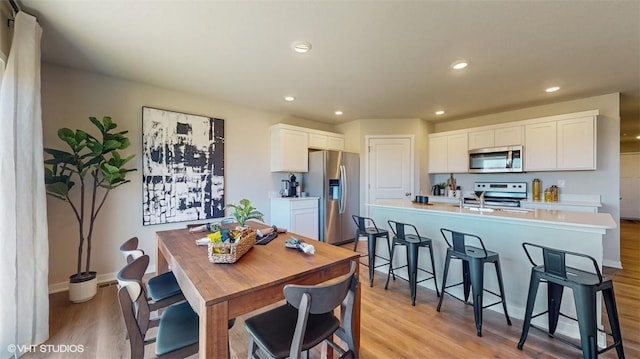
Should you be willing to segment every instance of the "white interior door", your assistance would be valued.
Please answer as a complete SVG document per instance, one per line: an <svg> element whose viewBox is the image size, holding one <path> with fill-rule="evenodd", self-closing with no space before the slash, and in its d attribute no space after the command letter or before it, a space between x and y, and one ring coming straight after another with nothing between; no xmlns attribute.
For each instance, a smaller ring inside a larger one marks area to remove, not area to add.
<svg viewBox="0 0 640 359"><path fill-rule="evenodd" d="M368 143L368 169L367 173L368 193L368 201L371 203L378 199L410 199L412 195L414 172L413 136L408 135L406 136L382 137L369 137L367 141Z"/></svg>
<svg viewBox="0 0 640 359"><path fill-rule="evenodd" d="M621 199L620 206L620 214L621 218L634 219L640 219L640 153L621 153L620 170L620 195Z"/></svg>

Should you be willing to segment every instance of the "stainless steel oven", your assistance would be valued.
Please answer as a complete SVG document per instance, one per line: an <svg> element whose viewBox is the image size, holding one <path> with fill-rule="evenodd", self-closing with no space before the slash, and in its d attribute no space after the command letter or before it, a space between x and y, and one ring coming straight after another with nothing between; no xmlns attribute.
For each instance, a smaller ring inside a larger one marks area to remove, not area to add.
<svg viewBox="0 0 640 359"><path fill-rule="evenodd" d="M474 192L478 197L484 192L484 205L490 207L520 207L520 201L527 198L527 182L474 182ZM463 199L465 205L480 206L480 201L476 198L468 197Z"/></svg>
<svg viewBox="0 0 640 359"><path fill-rule="evenodd" d="M523 146L509 146L505 147L501 147L477 149L469 151L469 173L490 173L513 172L522 172L523 168L522 164L523 150Z"/></svg>

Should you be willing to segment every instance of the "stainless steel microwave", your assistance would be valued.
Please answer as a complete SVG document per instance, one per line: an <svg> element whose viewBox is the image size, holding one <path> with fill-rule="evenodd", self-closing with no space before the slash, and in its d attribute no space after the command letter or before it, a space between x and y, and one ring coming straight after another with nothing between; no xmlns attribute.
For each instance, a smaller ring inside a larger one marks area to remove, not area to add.
<svg viewBox="0 0 640 359"><path fill-rule="evenodd" d="M523 154L523 146L509 146L505 147L501 147L476 149L469 151L469 173L491 173L514 172L522 172L523 170L522 162Z"/></svg>

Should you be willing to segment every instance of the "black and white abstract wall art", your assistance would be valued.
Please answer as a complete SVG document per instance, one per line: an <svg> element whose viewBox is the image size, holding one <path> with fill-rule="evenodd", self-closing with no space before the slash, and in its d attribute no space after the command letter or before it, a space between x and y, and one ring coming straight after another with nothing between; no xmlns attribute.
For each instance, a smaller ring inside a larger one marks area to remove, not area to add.
<svg viewBox="0 0 640 359"><path fill-rule="evenodd" d="M148 107L142 107L143 127L143 225L149 225L224 217L224 120L215 118L176 112Z"/></svg>

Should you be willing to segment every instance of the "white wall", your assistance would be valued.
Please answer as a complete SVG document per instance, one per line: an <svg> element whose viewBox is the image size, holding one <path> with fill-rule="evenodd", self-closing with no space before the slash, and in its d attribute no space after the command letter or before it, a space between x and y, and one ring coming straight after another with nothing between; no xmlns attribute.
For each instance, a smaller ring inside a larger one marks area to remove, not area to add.
<svg viewBox="0 0 640 359"><path fill-rule="evenodd" d="M530 183L535 178L541 179L544 188L557 184L558 180L565 180L565 187L561 189L561 193L600 195L603 206L599 212L610 213L619 227L620 211L620 203L619 199L620 189L620 97L618 92L606 95L598 96L553 104L528 108L436 124L435 131L440 132L501 123L541 117L597 109L601 111L598 117L597 142L597 171L589 171L528 172L521 174L456 174L457 184L462 186L465 191L472 190L474 181L521 181ZM617 228L606 232L604 243L604 257L606 266L621 267L619 243L620 239L620 232ZM433 183L446 181L448 174L430 175Z"/></svg>
<svg viewBox="0 0 640 359"><path fill-rule="evenodd" d="M186 223L146 226L142 226L141 170L142 166L141 148L142 106L146 106L225 119L225 201L229 203L247 197L269 218L269 205L268 192L280 190L280 182L287 174L270 172L270 147L269 126L279 122L325 130L334 130L333 126L242 107L210 99L128 81L69 69L49 64L42 64L42 98L44 141L45 147L63 148L63 143L57 137L57 129L63 127L90 129L89 116L101 117L108 114L119 125L118 129L127 130L132 143L127 152L137 154L132 165L139 171L132 173L130 182L111 193L99 217L94 235L92 269L104 278L118 271L125 262L117 249L123 241L133 236L140 237L140 245L152 258L152 266L155 262L155 231L185 227ZM67 203L48 197L48 210L50 253L50 272L49 283L54 285L53 290L63 289L69 275L74 273L76 264L77 238L77 224Z"/></svg>

